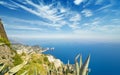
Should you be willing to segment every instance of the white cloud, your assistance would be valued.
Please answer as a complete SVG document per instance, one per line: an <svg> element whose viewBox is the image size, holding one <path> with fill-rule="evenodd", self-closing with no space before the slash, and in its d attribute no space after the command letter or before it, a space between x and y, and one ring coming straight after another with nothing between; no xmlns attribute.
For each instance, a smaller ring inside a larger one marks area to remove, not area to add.
<svg viewBox="0 0 120 75"><path fill-rule="evenodd" d="M1 5L7 4L5 2L1 1L0 2Z"/></svg>
<svg viewBox="0 0 120 75"><path fill-rule="evenodd" d="M28 20L16 18L5 16L1 16L1 17L3 20L3 22L5 26L5 28L13 30L19 30L17 31L22 30L29 30L34 31L32 30L37 31L46 31L48 26L52 26L51 25L45 22L38 20Z"/></svg>
<svg viewBox="0 0 120 75"><path fill-rule="evenodd" d="M12 25L8 26L8 25L6 26L13 28L13 29L17 29L22 30L22 29L34 31L44 31L41 33L39 32L40 35L37 34L37 33L30 35L32 34L20 33L18 34L20 35L14 34L13 35L14 31L13 33L11 32L10 31L9 37L13 37L26 38L50 38L48 39L56 38L56 39L60 38L67 39L67 38L72 39L76 39L74 38L79 39L93 39L97 40L95 39L100 40L98 39L106 40L119 39L120 35L118 35L120 31L120 26L116 25L118 26L114 25L100 25L100 22L98 21L101 21L100 18L96 18L98 19L95 19L91 22L89 23L85 23L83 28L81 25L80 27L77 25L80 25L76 23L78 22L75 22L72 24L69 23L69 27L73 29L74 33L73 35L71 31L70 35L64 34L58 34L60 33L54 34L52 35L47 32L49 34L46 34L44 29L42 28L37 28L36 26L34 27L29 26L25 25L27 26L21 25L23 26L19 25ZM31 21L27 20L17 19L16 20L14 19L15 22L20 22L18 21L23 22L25 22L34 24L35 23L39 25L40 22L36 21ZM59 30L59 27L57 27L58 26L60 25L56 25L56 27L57 30ZM13 20L12 18L11 22ZM45 34L42 33L44 32ZM108 38L110 39L107 39Z"/></svg>
<svg viewBox="0 0 120 75"><path fill-rule="evenodd" d="M2 6L7 7L10 9L14 10L18 7L14 5L3 1L0 1L0 5L4 5Z"/></svg>
<svg viewBox="0 0 120 75"><path fill-rule="evenodd" d="M104 19L99 17L94 19L93 19L89 22L83 23L85 24L80 25L80 27L74 30L74 32L76 35L80 35L76 37L81 38L92 39L97 40L95 39L100 40L98 39L105 40L112 40L110 41L117 40L115 41L120 40L120 26L119 25L115 25L111 23L109 24L104 24L103 20L107 19L105 17ZM118 19L115 19L115 22L117 20L118 22Z"/></svg>
<svg viewBox="0 0 120 75"><path fill-rule="evenodd" d="M97 0L95 4L95 5L99 5L103 3L105 0Z"/></svg>
<svg viewBox="0 0 120 75"><path fill-rule="evenodd" d="M21 8L24 9L24 10L29 12L37 16L42 18L48 22L44 23L46 22L42 22L43 25L47 25L47 26L55 28L56 30L60 30L61 27L65 25L70 24L69 22L70 21L73 22L72 24L74 27L76 23L77 25L79 21L80 23L81 17L81 15L76 12L77 13L71 12L69 12L68 8L65 8L62 6L61 5L58 1L57 5L58 4L55 8L54 3L50 4L47 5L42 3L38 4L33 3L32 1L26 0L26 3L29 5L33 6L35 8L29 8L26 6L12 1L12 3ZM69 17L71 19L69 21L67 20L65 19ZM72 14L70 16L66 13ZM61 12L58 11L59 9L60 11Z"/></svg>
<svg viewBox="0 0 120 75"><path fill-rule="evenodd" d="M96 10L99 11L100 11L108 8L112 6L112 4L107 4L109 5L106 5Z"/></svg>
<svg viewBox="0 0 120 75"><path fill-rule="evenodd" d="M58 3L46 4L42 1L40 1L40 4L36 4L33 2L29 0L25 0L24 3L24 4L20 1L18 1L22 3L16 3L18 2L11 1L13 5L24 10L29 12L30 13L35 15L43 19L44 20L46 21L44 22L45 21L41 22L43 21L39 22L39 23L44 25L54 27L56 29L58 29L58 26L60 28L61 27L68 22L64 20L66 17L64 17L66 12L70 11L68 9L63 7L60 5L59 6L60 7L55 7L55 4L57 6L56 4ZM29 5L32 7L34 8L27 7ZM7 2L4 3L9 4ZM60 11L61 12L58 11L59 9Z"/></svg>
<svg viewBox="0 0 120 75"><path fill-rule="evenodd" d="M69 27L73 29L74 30L81 28L76 24L70 24Z"/></svg>
<svg viewBox="0 0 120 75"><path fill-rule="evenodd" d="M71 37L71 35L69 34L50 34L52 35L46 34L44 33L43 35L41 32L41 35L34 34L32 35L28 34L24 35L26 34L20 34L22 35L14 34L8 36L10 37L14 38L13 37L27 39L34 39L32 38L41 39L39 38L46 39L67 39Z"/></svg>
<svg viewBox="0 0 120 75"><path fill-rule="evenodd" d="M85 17L89 17L93 15L92 11L87 9L85 9L82 11L81 12Z"/></svg>
<svg viewBox="0 0 120 75"><path fill-rule="evenodd" d="M68 11L64 8L60 8L60 12L62 13L66 13L64 12Z"/></svg>
<svg viewBox="0 0 120 75"><path fill-rule="evenodd" d="M92 5L94 0L86 0L83 2L87 2L83 5L84 8L90 5L91 3Z"/></svg>
<svg viewBox="0 0 120 75"><path fill-rule="evenodd" d="M17 2L16 2L12 0L11 0L12 4L17 7L22 9L28 12L41 18L42 18L42 22L41 20L39 21L32 21L17 19L19 20L15 19L14 21L16 21L20 23L20 22L25 23L37 25L42 25L47 28L53 28L57 30L59 30L65 25L70 25L70 24L74 26L74 27L79 25L75 25L79 23L81 19L81 15L76 12L70 11L70 9L68 8L64 8L66 7L62 6L60 2L49 4L45 4L44 1L40 1L39 4L37 4L33 2L30 0L25 0L23 4L21 1ZM29 4L31 7L28 7ZM72 29L74 28L70 26ZM6 4L8 4L7 1ZM71 24L70 22L71 20Z"/></svg>
<svg viewBox="0 0 120 75"><path fill-rule="evenodd" d="M120 25L120 19L116 18L115 18L111 20L114 24L119 25Z"/></svg>
<svg viewBox="0 0 120 75"><path fill-rule="evenodd" d="M88 28L90 29L82 29L74 30L74 34L76 34L76 38L91 40L95 40L99 41L97 40L101 41L105 41L103 42L108 41L115 41L113 42L117 41L115 42L120 42L119 39L120 41L120 35L118 35L120 31L119 28L120 30L120 26L109 25L111 26L107 25L109 26L92 26Z"/></svg>
<svg viewBox="0 0 120 75"><path fill-rule="evenodd" d="M21 30L25 30L36 31L43 31L43 29L35 27L27 26L14 25L8 27L6 27L11 29L14 30L19 30L17 31ZM7 24L7 26L8 26L8 25Z"/></svg>
<svg viewBox="0 0 120 75"><path fill-rule="evenodd" d="M73 13L74 15L69 19L70 23L69 21L68 26L74 30L79 28L79 26L81 19L81 15L77 13L78 14Z"/></svg>
<svg viewBox="0 0 120 75"><path fill-rule="evenodd" d="M74 4L77 5L81 4L83 1L84 0L74 0Z"/></svg>
<svg viewBox="0 0 120 75"><path fill-rule="evenodd" d="M46 19L46 24L51 26L52 27L53 27L58 30L60 28L66 24L67 24L67 21L65 20L68 16L65 14L69 12L69 10L68 9L63 7L63 5L62 7L60 3L58 8L57 6L55 7L56 4L55 3L49 4L43 4L43 2L39 3L41 4L36 4L31 1L27 0L26 1L27 5L30 5L35 8L29 8L25 5L24 5L14 2L13 3L20 8L24 9L24 10L29 12L35 15L44 19L45 21ZM60 11L61 12L58 11L59 9Z"/></svg>
<svg viewBox="0 0 120 75"><path fill-rule="evenodd" d="M66 8L62 6L62 4L57 5L57 3L47 4L46 4L40 0L39 5L31 1L33 0L24 0L24 3L22 3L22 1L17 2L13 0L10 1L12 1L10 5L9 4L8 2L3 0L4 1L0 1L0 4L7 7L11 9L11 7L17 10L16 8L18 8L23 9L23 10L28 12L40 18L41 19L42 17L42 20L28 20L16 18L11 18L7 16L5 17L9 20L4 20L8 22L4 22L8 24L10 26L6 25L7 28L11 27L11 29L22 30L28 30L39 31L39 29L43 33L47 33L45 31L48 33L53 31L54 32L62 30L63 26L70 28L71 33L73 31L74 31L76 35L74 36L76 37L71 37L74 35L69 35L69 37L65 34L63 33L61 36L58 32L57 36L55 33L54 35L48 34L44 35L42 34L39 36L38 37L38 32L34 35L28 35L28 38L34 37L43 38L47 37L50 38L64 38L65 35L65 38L70 38L68 37L76 38L80 38L81 36L87 38L92 37L101 38L103 34L104 35L108 36L106 35L114 36L114 35L119 37L120 31L120 26L112 25L105 25L101 24L104 22L99 19L93 21L89 20L87 22L89 23L82 24L82 20L81 15L84 15L85 17L89 17L93 15L93 14L92 10L86 9L85 8L82 12L81 10L81 14L75 11L70 10L70 8ZM98 11L100 11L110 7L111 6L110 4L105 6L104 6L97 10ZM74 2L76 5L80 5L83 1L84 0L74 0ZM87 0L84 1L86 1L86 5L90 3L92 3L93 0L89 0L87 3ZM23 36L15 34L16 36L25 38L24 35ZM112 21L115 21L116 23L120 21L116 19ZM12 31L11 34L13 34ZM30 8L29 6L30 4ZM103 20L105 20L104 18ZM24 34L26 33L22 33ZM66 31L67 33L67 30Z"/></svg>
<svg viewBox="0 0 120 75"><path fill-rule="evenodd" d="M64 25L67 25L67 22L65 21L61 21L61 23L57 23L55 24L46 22L39 20L30 20L17 18L5 16L1 16L1 17L3 20L3 22L5 26L5 28L14 30L18 30L19 32L20 28L22 30L26 30L24 29L29 30L33 31L31 30L38 31L47 32L51 32L50 28L51 29L55 29L53 30L58 31L62 29L60 28Z"/></svg>
<svg viewBox="0 0 120 75"><path fill-rule="evenodd" d="M80 21L81 19L81 15L80 14L76 14L70 18L70 21L77 22L75 21Z"/></svg>
<svg viewBox="0 0 120 75"><path fill-rule="evenodd" d="M102 19L101 21L102 18L97 18L99 19L95 19L91 22L85 23L82 25L80 30L91 32L96 33L100 34L99 33L108 35L107 34L113 35L116 34L118 34L116 35L120 34L120 26L118 25L111 24L111 23L106 25L102 23Z"/></svg>

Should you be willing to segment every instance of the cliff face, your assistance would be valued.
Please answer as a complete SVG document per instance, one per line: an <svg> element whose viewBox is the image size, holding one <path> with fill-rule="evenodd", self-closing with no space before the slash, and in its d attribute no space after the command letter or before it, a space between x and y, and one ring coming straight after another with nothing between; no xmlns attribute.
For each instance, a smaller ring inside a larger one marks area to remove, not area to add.
<svg viewBox="0 0 120 75"><path fill-rule="evenodd" d="M12 64L12 55L10 47L7 45L7 41L10 41L8 39L5 31L2 23L0 19L0 63L8 64Z"/></svg>
<svg viewBox="0 0 120 75"><path fill-rule="evenodd" d="M0 63L2 63L12 65L12 60L13 62L12 57L13 57L12 53L10 49L7 45L0 45Z"/></svg>
<svg viewBox="0 0 120 75"><path fill-rule="evenodd" d="M3 25L1 21L1 18L0 20L0 38L3 38L7 40L8 42L8 37L7 36Z"/></svg>

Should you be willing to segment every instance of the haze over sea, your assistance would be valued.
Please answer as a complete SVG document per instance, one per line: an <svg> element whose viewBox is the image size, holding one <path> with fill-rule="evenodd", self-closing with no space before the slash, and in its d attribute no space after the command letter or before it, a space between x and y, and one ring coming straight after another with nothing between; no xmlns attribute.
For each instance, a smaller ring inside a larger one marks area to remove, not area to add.
<svg viewBox="0 0 120 75"><path fill-rule="evenodd" d="M48 51L44 53L47 54L51 54L57 58L58 58L64 62L65 64L69 60L71 64L74 64L74 59L76 55L80 53L81 55L82 53L83 60L84 62L88 55L89 54L91 55L91 58L89 68L91 69L91 73L90 71L89 75L120 75L120 71L119 73L120 67L120 43L118 42L105 42L101 41L101 42L92 41L88 41L82 40L83 41L77 40L59 40L61 39L57 40L59 39L49 40L42 40L44 39L40 40L36 39L37 40L25 40L24 42L25 44L34 45L38 45L44 47L53 47L56 49L53 51Z"/></svg>

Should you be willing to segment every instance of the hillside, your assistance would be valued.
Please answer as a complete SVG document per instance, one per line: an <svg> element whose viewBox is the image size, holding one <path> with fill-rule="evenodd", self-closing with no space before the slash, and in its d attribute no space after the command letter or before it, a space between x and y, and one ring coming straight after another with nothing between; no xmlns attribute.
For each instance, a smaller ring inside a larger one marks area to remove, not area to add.
<svg viewBox="0 0 120 75"><path fill-rule="evenodd" d="M47 55L41 53L47 50L47 49L42 50L42 48L40 47L34 46L34 47L22 45L23 44L18 44L14 45L10 44L10 43L6 34L5 30L1 21L0 19L0 75L26 75L24 74L33 75L48 75L49 72L54 73L52 74L56 75L58 67L62 67L63 63L58 59L57 59L51 55ZM25 52L22 52L23 51Z"/></svg>
<svg viewBox="0 0 120 75"><path fill-rule="evenodd" d="M1 18L0 20L0 38L4 38L4 39L8 40L8 38L5 31L4 27L1 21Z"/></svg>
<svg viewBox="0 0 120 75"><path fill-rule="evenodd" d="M89 70L88 67L90 59L90 54L84 63L82 63L82 58L80 54L78 54L75 58L75 64L69 64L69 61L68 64L64 64L63 62L51 55L47 54L43 54L43 52L49 50L48 48L44 48L37 46L31 46L20 44L11 44L9 41L4 29L2 22L0 22L0 75L88 75ZM80 61L78 63L78 59L79 57ZM55 48L51 48L52 51Z"/></svg>

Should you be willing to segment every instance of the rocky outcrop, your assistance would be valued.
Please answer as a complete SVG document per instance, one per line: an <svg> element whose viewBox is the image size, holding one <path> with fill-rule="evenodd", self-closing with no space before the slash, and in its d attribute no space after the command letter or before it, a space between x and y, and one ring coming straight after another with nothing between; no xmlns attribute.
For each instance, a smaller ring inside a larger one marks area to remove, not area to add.
<svg viewBox="0 0 120 75"><path fill-rule="evenodd" d="M5 45L0 45L0 63L3 63L7 65L12 65L13 60L12 59L13 55L11 50L8 46L4 44Z"/></svg>
<svg viewBox="0 0 120 75"><path fill-rule="evenodd" d="M0 20L0 63L6 64L10 64L8 65L12 64L13 59L12 61L12 59L13 55L11 50L9 46L8 47L8 42L9 42L8 38L4 29L4 27L1 21L1 18Z"/></svg>
<svg viewBox="0 0 120 75"><path fill-rule="evenodd" d="M8 42L8 37L7 36L3 25L1 21L1 18L0 20L0 38L3 38L7 40Z"/></svg>
<svg viewBox="0 0 120 75"><path fill-rule="evenodd" d="M49 55L47 56L49 61L49 62L54 63L56 69L57 68L58 68L62 66L64 64L59 60L61 59L57 59L52 56L53 55Z"/></svg>

